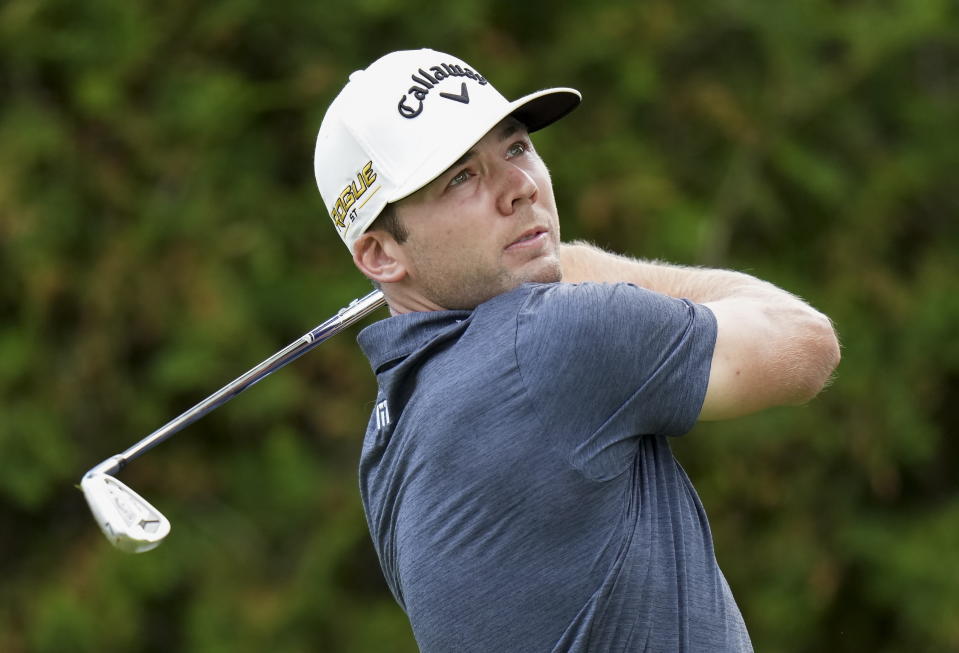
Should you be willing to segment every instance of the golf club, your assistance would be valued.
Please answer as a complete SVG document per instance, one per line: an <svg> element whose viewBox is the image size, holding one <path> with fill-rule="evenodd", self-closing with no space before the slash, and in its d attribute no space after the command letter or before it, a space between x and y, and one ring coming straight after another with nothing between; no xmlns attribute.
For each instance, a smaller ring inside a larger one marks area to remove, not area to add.
<svg viewBox="0 0 959 653"><path fill-rule="evenodd" d="M170 523L155 507L113 476L133 460L228 401L245 390L385 304L385 297L377 290L361 298L356 299L332 317L135 444L124 451L103 461L89 470L81 479L80 487L100 528L112 544L123 551L134 553L147 551L156 547L170 531Z"/></svg>

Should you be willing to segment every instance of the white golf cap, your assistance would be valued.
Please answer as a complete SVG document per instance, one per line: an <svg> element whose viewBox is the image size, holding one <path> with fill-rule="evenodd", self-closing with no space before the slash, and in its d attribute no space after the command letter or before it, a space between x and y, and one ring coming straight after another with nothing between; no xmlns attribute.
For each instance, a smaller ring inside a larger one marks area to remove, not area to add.
<svg viewBox="0 0 959 653"><path fill-rule="evenodd" d="M429 49L392 52L379 59L365 69L352 73L347 84L331 104L319 129L314 160L315 175L322 198L339 234L351 252L356 241L387 205L422 188L447 169L505 117L513 115L532 132L546 126L572 111L580 103L580 92L569 88L553 88L537 91L510 103L476 70L454 56Z"/></svg>

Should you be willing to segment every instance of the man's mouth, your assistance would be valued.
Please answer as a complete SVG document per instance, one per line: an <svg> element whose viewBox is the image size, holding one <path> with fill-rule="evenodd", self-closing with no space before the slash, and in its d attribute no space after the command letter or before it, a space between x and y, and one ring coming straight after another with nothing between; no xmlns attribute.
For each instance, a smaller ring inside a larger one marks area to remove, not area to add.
<svg viewBox="0 0 959 653"><path fill-rule="evenodd" d="M535 244L543 238L548 230L538 227L529 230L520 235L520 237L508 245L506 249L518 248Z"/></svg>

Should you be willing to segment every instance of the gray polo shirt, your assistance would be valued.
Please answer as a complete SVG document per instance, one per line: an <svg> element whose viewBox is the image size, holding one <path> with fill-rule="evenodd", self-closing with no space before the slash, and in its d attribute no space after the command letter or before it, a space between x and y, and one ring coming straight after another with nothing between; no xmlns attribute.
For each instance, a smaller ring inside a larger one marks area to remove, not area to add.
<svg viewBox="0 0 959 653"><path fill-rule="evenodd" d="M358 339L377 376L379 389L361 453L360 486L370 531L388 585L408 616L418 645L424 652L581 651L752 651L742 617L715 559L707 517L691 483L671 452L667 438L691 430L702 406L716 334L715 319L707 308L625 284L528 284L467 311L415 313L388 318L363 330Z"/></svg>

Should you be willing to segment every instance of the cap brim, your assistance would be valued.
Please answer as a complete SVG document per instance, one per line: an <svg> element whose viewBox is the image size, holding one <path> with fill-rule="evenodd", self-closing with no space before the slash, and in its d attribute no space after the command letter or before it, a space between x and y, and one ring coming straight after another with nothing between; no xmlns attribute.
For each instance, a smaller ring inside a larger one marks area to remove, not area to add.
<svg viewBox="0 0 959 653"><path fill-rule="evenodd" d="M529 132L534 132L547 126L565 116L578 106L581 100L581 94L573 88L553 88L543 90L530 94L510 103L511 111L508 115L512 115L525 124Z"/></svg>
<svg viewBox="0 0 959 653"><path fill-rule="evenodd" d="M508 116L513 116L524 124L531 133L543 128L565 116L578 106L581 100L581 94L574 89L561 87L541 90L525 96L505 105L502 111L491 114L484 124L472 126L472 130L463 130L452 136L458 142L452 147L443 149L439 156L427 157L418 174L414 174L386 201L393 202L402 199L421 189L438 177L468 151L491 129Z"/></svg>

